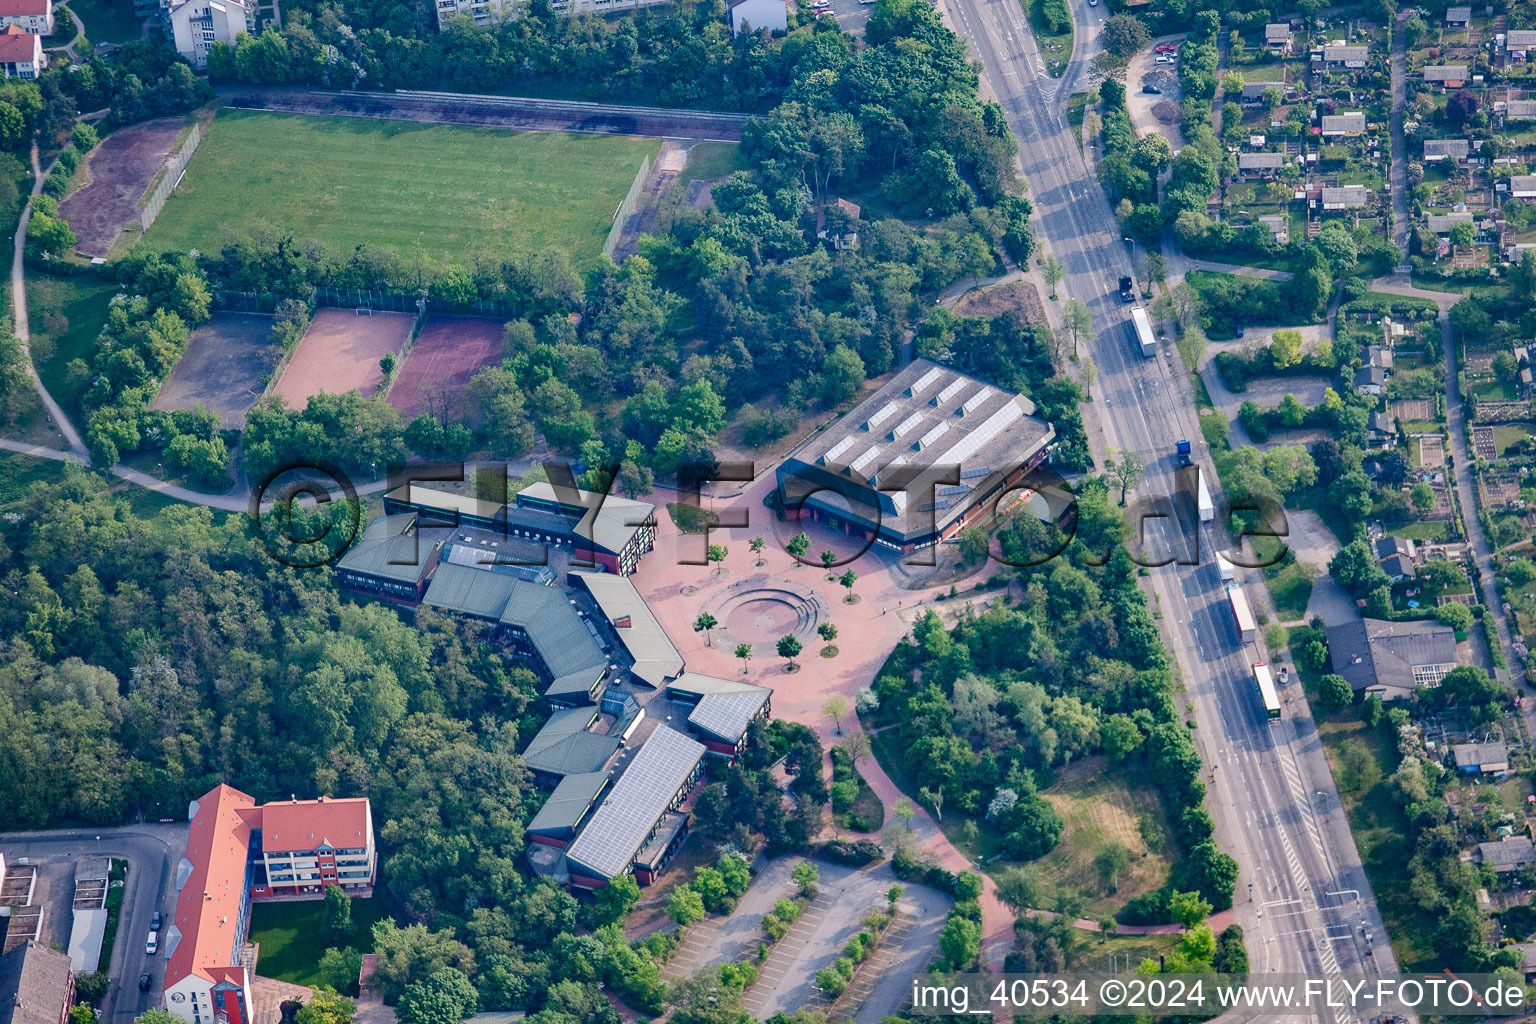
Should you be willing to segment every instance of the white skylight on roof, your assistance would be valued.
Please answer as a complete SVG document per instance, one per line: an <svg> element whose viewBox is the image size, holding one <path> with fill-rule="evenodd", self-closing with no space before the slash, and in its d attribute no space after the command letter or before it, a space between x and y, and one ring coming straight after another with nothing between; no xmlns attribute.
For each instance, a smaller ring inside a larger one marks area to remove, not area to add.
<svg viewBox="0 0 1536 1024"><path fill-rule="evenodd" d="M898 439L913 429L922 421L923 417L922 412L914 412L908 416L892 429L889 437L893 440Z"/></svg>
<svg viewBox="0 0 1536 1024"><path fill-rule="evenodd" d="M871 415L866 422L866 429L872 431L899 410L899 403L893 400L887 403L879 410Z"/></svg>
<svg viewBox="0 0 1536 1024"><path fill-rule="evenodd" d="M949 427L948 423L944 422L940 422L928 431L919 439L918 444L919 449L925 449L929 447L942 437L948 431Z"/></svg>
<svg viewBox="0 0 1536 1024"><path fill-rule="evenodd" d="M833 462L849 450L854 445L854 438L850 436L844 438L828 449L822 458L822 463L825 464Z"/></svg>
<svg viewBox="0 0 1536 1024"><path fill-rule="evenodd" d="M858 471L862 471L878 454L880 450L879 445L873 445L866 450L851 463L851 469Z"/></svg>
<svg viewBox="0 0 1536 1024"><path fill-rule="evenodd" d="M945 372L942 368L936 366L927 372L909 387L908 394L914 397L919 395L935 383Z"/></svg>
<svg viewBox="0 0 1536 1024"><path fill-rule="evenodd" d="M961 415L968 415L974 412L990 398L994 389L984 386L964 402L961 408Z"/></svg>
<svg viewBox="0 0 1536 1024"><path fill-rule="evenodd" d="M940 406L954 398L966 385L966 381L962 378L957 378L941 390L932 402L936 406Z"/></svg>

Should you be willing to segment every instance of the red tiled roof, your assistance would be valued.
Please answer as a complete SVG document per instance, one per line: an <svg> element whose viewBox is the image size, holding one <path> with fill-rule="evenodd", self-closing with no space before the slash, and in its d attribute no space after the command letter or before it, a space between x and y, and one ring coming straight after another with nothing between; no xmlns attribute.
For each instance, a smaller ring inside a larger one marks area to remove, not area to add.
<svg viewBox="0 0 1536 1024"><path fill-rule="evenodd" d="M365 847L368 816L368 802L366 798L323 798L318 800L296 800L271 802L261 807L262 848L264 852L280 853L311 850L326 846L337 849Z"/></svg>
<svg viewBox="0 0 1536 1024"><path fill-rule="evenodd" d="M0 0L0 17L46 16L52 0Z"/></svg>
<svg viewBox="0 0 1536 1024"><path fill-rule="evenodd" d="M261 812L251 796L222 783L199 799L190 826L186 855L192 870L181 888L171 922L181 933L168 962L164 986L169 987L194 973L213 981L225 979L243 981L245 968L229 966L239 936L235 932L244 889L250 829L261 822Z"/></svg>
<svg viewBox="0 0 1536 1024"><path fill-rule="evenodd" d="M40 62L41 56L40 38L12 23L0 37L0 63Z"/></svg>

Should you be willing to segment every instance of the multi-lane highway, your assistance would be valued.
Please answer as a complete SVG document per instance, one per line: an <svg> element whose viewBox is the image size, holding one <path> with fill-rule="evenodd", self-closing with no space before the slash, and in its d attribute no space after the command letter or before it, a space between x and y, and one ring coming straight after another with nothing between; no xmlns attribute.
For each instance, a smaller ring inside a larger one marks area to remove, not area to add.
<svg viewBox="0 0 1536 1024"><path fill-rule="evenodd" d="M1286 695L1284 719L1271 726L1257 703L1250 665L1269 658L1261 643L1242 645L1229 615L1208 528L1201 538L1201 565L1166 565L1150 573L1151 589L1198 724L1196 737L1210 771L1208 806L1216 822L1219 843L1242 864L1237 907L1255 972L1396 974L1397 968L1313 724L1297 687ZM1175 494L1173 444L1180 438L1192 439L1201 464L1209 467L1187 374L1166 342L1158 357L1145 360L1132 349L1115 280L1133 269L1107 199L1087 168L1064 117L1067 97L1085 88L1102 8L1072 0L1078 32L1071 66L1061 81L1047 78L1019 0L944 0L951 21L983 63L988 90L1004 109L1021 146L1021 168L1037 212L1037 237L1068 269L1059 294L1084 301L1093 313L1095 338L1089 348L1099 372L1094 401L1084 415L1098 418L1106 448L1139 453L1148 464L1144 494ZM1148 548L1169 550L1166 520L1150 520ZM1251 593L1263 584L1255 571L1238 576Z"/></svg>

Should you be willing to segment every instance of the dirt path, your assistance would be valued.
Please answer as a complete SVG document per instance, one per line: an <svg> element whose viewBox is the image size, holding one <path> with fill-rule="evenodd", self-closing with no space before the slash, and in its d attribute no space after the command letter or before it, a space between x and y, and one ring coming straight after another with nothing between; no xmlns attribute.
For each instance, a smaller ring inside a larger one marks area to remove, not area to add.
<svg viewBox="0 0 1536 1024"><path fill-rule="evenodd" d="M60 212L77 236L76 250L89 256L106 258L122 229L139 220L138 202L168 157L186 123L184 119L177 117L146 122L109 135L86 157L90 183L66 197L60 205Z"/></svg>
<svg viewBox="0 0 1536 1024"><path fill-rule="evenodd" d="M688 151L676 141L668 140L663 145L655 160L649 177L622 231L611 258L617 264L636 252L639 236L654 232L662 201L685 168L688 158Z"/></svg>

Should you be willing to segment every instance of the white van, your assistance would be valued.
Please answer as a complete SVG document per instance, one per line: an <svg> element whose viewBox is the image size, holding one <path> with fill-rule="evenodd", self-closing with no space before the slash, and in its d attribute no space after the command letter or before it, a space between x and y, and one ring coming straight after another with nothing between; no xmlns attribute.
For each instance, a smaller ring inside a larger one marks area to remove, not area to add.
<svg viewBox="0 0 1536 1024"><path fill-rule="evenodd" d="M153 955L157 952L158 946L158 931L150 931L146 943L146 955Z"/></svg>

